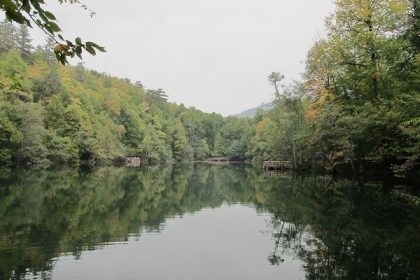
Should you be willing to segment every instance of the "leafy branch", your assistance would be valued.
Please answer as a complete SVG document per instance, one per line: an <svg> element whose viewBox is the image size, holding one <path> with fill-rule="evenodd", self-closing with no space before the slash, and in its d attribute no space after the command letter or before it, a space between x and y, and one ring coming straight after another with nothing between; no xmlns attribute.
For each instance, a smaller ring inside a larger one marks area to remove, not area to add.
<svg viewBox="0 0 420 280"><path fill-rule="evenodd" d="M76 56L82 59L82 54L85 51L92 55L96 55L97 51L101 52L105 52L105 48L93 42L87 41L84 44L79 36L73 42L65 39L60 33L61 29L54 14L44 8L45 3L44 0L0 0L0 9L4 11L6 17L9 21L24 24L30 27L34 24L46 34L53 39L56 43L54 50L57 60L63 64L63 65L68 64L68 57L72 58ZM60 4L67 3L73 4L81 2L78 0L58 0ZM91 18L95 13L82 4L82 8L89 11Z"/></svg>

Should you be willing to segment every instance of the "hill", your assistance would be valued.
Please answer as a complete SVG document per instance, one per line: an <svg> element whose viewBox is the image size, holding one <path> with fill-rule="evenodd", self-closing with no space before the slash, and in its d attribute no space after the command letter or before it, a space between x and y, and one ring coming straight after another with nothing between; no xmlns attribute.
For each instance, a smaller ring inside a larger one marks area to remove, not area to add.
<svg viewBox="0 0 420 280"><path fill-rule="evenodd" d="M93 164L121 161L127 156L140 156L143 163L201 160L214 155L243 157L246 153L247 145L243 136L251 124L247 121L235 118L227 119L218 114L208 114L193 108L188 108L168 102L166 93L162 90L145 89L140 82L133 83L128 79L113 77L107 74L87 69L81 63L77 66L62 66L57 63L49 50L38 48L25 57L16 49L4 52L0 51L0 164L12 164L22 166L77 164L81 161L88 161Z"/></svg>
<svg viewBox="0 0 420 280"><path fill-rule="evenodd" d="M258 110L260 109L264 111L268 111L272 109L273 108L273 104L271 103L264 103L259 106L249 109L237 114L233 115L235 117L242 117L253 118Z"/></svg>

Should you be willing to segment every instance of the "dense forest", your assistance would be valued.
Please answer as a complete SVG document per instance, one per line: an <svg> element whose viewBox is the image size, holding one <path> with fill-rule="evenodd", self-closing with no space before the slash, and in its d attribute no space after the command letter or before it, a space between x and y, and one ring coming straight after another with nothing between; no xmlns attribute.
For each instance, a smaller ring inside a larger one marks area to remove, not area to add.
<svg viewBox="0 0 420 280"><path fill-rule="evenodd" d="M280 73L273 73L268 77L276 91L276 106L258 122L253 148L254 154L263 158L284 158L292 160L297 167L308 161L322 161L328 169L333 170L339 162L347 162L354 172L363 172L365 162L380 162L387 166L391 166L395 173L401 174L415 166L420 154L420 108L419 81L420 57L418 53L420 45L419 30L420 26L418 1L359 1L341 0L336 2L336 12L326 19L327 37L317 41L307 55L306 70L302 80L287 87L281 84L283 77Z"/></svg>
<svg viewBox="0 0 420 280"><path fill-rule="evenodd" d="M245 155L246 146L241 146L242 140L249 136L243 132L250 128L250 121L245 119L224 118L217 114L207 114L195 109L167 102L167 96L162 89L145 89L141 82L117 78L91 70L85 69L82 63L74 67L59 65L53 52L54 42L49 40L45 46L32 47L28 29L24 24L18 28L4 20L0 27L1 36L0 77L0 131L0 162L13 162L22 165L35 165L53 163L77 163L81 160L88 160L92 162L107 162L114 161L129 155L140 155L144 162L166 162L204 159L211 155L227 154L237 156Z"/></svg>
<svg viewBox="0 0 420 280"><path fill-rule="evenodd" d="M141 83L114 77L84 68L82 62L76 66L61 66L56 60L53 41L49 40L46 45L33 48L27 25L16 26L6 20L0 24L0 163L47 166L52 163L77 164L81 161L100 162L113 162L130 155L140 155L144 163L201 160L211 156L227 156L240 160L291 160L295 168L307 167L318 161L328 170L333 171L339 163L345 162L355 173L364 171L366 162L380 162L400 175L416 167L420 154L420 68L419 7L416 0L388 1L361 1L339 0L334 13L326 19L327 35L316 42L307 55L306 68L301 80L288 85L283 84L284 76L278 72L270 73L267 82L272 84L275 98L273 108L268 112L259 111L252 119L229 117L224 119L221 115L204 113L196 109L170 103L163 89L146 89Z"/></svg>

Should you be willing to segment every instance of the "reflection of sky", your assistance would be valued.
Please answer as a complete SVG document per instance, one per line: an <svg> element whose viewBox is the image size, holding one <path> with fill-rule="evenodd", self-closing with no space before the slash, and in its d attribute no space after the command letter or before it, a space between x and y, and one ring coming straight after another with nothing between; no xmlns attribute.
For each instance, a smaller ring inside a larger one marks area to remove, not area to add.
<svg viewBox="0 0 420 280"><path fill-rule="evenodd" d="M274 247L271 232L267 231L267 221L271 217L267 214L257 214L254 209L240 205L224 205L216 209L206 209L190 214L166 220L164 229L160 232L145 232L139 238L131 237L128 242L111 244L100 250L83 252L79 260L75 260L73 256L65 256L58 258L52 274L54 279L178 279L182 280L199 279L304 279L304 274L299 261L293 259L293 256L281 256L286 260L281 265L275 266L270 265L267 258Z"/></svg>

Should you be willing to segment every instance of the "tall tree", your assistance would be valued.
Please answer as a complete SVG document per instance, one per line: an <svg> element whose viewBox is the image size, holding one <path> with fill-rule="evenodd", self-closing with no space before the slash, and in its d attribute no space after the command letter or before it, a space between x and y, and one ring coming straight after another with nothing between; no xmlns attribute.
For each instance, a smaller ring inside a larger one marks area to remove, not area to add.
<svg viewBox="0 0 420 280"><path fill-rule="evenodd" d="M19 146L18 153L18 160L20 164L27 165L37 164L36 165L48 164L48 151L44 143L46 134L45 127L43 121L43 109L40 103L22 103L16 108L19 116L19 129L22 136Z"/></svg>
<svg viewBox="0 0 420 280"><path fill-rule="evenodd" d="M17 32L15 26L7 20L3 20L0 24L0 52L6 52L16 48L16 40Z"/></svg>
<svg viewBox="0 0 420 280"><path fill-rule="evenodd" d="M275 94L276 98L279 98L280 94L280 88L279 90L280 84L285 77L279 72L272 72L268 77L269 82L274 86L275 90Z"/></svg>
<svg viewBox="0 0 420 280"><path fill-rule="evenodd" d="M412 59L408 50L411 42L403 36L411 26L411 0L361 0L357 1L349 0L337 0L335 13L327 19L328 37L328 51L334 62L332 66L332 80L335 84L335 93L346 99L373 100L379 98L388 98L391 94L392 77L398 73L407 70L407 65Z"/></svg>
<svg viewBox="0 0 420 280"><path fill-rule="evenodd" d="M51 37L47 37L45 45L43 47L43 54L46 60L51 63L56 61L56 58L53 50L56 43L55 42Z"/></svg>
<svg viewBox="0 0 420 280"><path fill-rule="evenodd" d="M32 41L27 25L20 25L17 38L17 48L21 54L22 58L27 62L30 62L31 56L31 52L33 48L32 44L31 46Z"/></svg>

